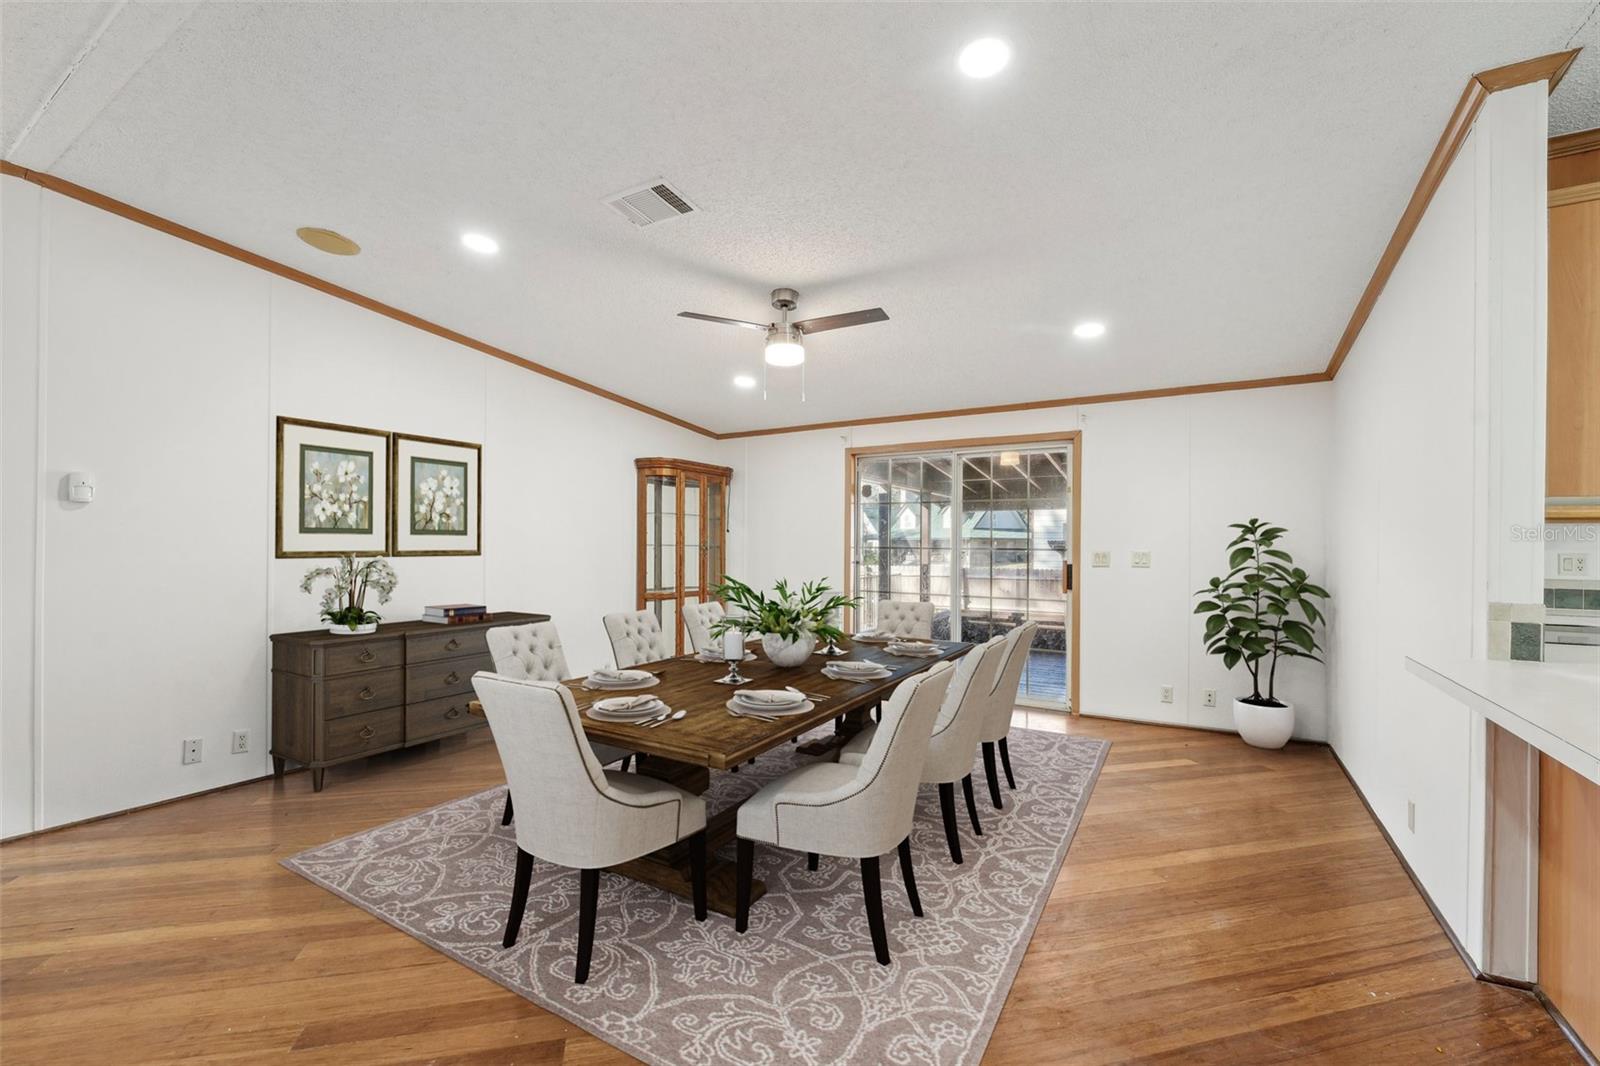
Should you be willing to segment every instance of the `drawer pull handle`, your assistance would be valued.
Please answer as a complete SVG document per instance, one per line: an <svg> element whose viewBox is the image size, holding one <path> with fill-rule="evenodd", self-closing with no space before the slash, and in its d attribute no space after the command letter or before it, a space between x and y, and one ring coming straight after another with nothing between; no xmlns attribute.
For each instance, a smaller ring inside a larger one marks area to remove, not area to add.
<svg viewBox="0 0 1600 1066"><path fill-rule="evenodd" d="M369 663L375 660L376 657L374 652L369 648L363 650L362 654L359 657L359 661L363 663Z"/></svg>
<svg viewBox="0 0 1600 1066"><path fill-rule="evenodd" d="M460 679L458 673L452 670L444 679L444 683L452 685L458 683Z"/></svg>
<svg viewBox="0 0 1600 1066"><path fill-rule="evenodd" d="M375 697L374 691L369 687L364 687L358 694L358 699L362 701L369 701Z"/></svg>
<svg viewBox="0 0 1600 1066"><path fill-rule="evenodd" d="M371 739L375 734L375 729L370 725L363 728L359 734L360 739Z"/></svg>
<svg viewBox="0 0 1600 1066"><path fill-rule="evenodd" d="M447 650L456 650L461 646L459 641L452 637L445 646Z"/></svg>
<svg viewBox="0 0 1600 1066"><path fill-rule="evenodd" d="M444 716L447 719L454 719L460 717L461 711L458 707L452 706L446 713Z"/></svg>

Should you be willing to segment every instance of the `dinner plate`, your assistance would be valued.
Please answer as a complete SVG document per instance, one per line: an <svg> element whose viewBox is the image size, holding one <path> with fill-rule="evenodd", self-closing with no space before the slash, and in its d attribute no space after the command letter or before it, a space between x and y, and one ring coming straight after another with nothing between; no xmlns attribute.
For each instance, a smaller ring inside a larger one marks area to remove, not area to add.
<svg viewBox="0 0 1600 1066"><path fill-rule="evenodd" d="M733 698L741 704L744 709L759 710L789 707L804 701L804 696L800 693L789 689L770 690L744 689L734 692Z"/></svg>
<svg viewBox="0 0 1600 1066"><path fill-rule="evenodd" d="M832 679L850 681L877 680L892 676L892 671L883 667L878 667L874 672L856 671L837 671L831 668L831 664L822 668L822 673Z"/></svg>
<svg viewBox="0 0 1600 1066"><path fill-rule="evenodd" d="M746 714L756 714L774 717L794 716L807 713L815 709L815 704L808 700L803 700L798 704L786 706L768 706L756 707L742 702L736 699L729 699L725 705L728 709L737 713Z"/></svg>
<svg viewBox="0 0 1600 1066"><path fill-rule="evenodd" d="M882 664L869 660L837 660L824 665L828 668L844 673L849 673L853 672L868 673L884 669Z"/></svg>
<svg viewBox="0 0 1600 1066"><path fill-rule="evenodd" d="M600 681L586 678L583 684L584 688L595 691L626 691L643 689L653 687L659 683L659 678L644 671L629 671L633 673L642 675L642 680L610 681Z"/></svg>
<svg viewBox="0 0 1600 1066"><path fill-rule="evenodd" d="M597 720L617 722L636 722L658 716L668 708L660 699L652 697L649 701L631 708L616 706L630 702L628 698L609 698L596 701L587 711L588 715Z"/></svg>
<svg viewBox="0 0 1600 1066"><path fill-rule="evenodd" d="M699 662L711 664L724 664L727 660L723 658L720 654L710 655L698 653L693 657ZM751 661L757 657L752 653L747 651L744 655L742 661Z"/></svg>
<svg viewBox="0 0 1600 1066"><path fill-rule="evenodd" d="M931 644L897 644L892 644L886 649L889 654L912 657L929 657L937 655L940 649Z"/></svg>
<svg viewBox="0 0 1600 1066"><path fill-rule="evenodd" d="M851 635L849 639L854 642L870 644L886 644L892 642L895 638L887 635L872 633L857 633Z"/></svg>

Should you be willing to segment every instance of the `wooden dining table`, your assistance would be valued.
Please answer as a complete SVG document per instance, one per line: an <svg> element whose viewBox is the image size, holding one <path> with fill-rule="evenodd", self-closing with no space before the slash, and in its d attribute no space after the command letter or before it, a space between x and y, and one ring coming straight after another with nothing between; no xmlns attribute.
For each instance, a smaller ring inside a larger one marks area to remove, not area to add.
<svg viewBox="0 0 1600 1066"><path fill-rule="evenodd" d="M578 706L586 735L592 740L636 752L637 771L700 795L709 788L711 771L735 772L758 757L824 725L833 724L832 732L795 750L823 760L866 725L868 711L886 698L900 682L940 662L961 657L973 645L961 642L931 641L935 654L917 657L892 654L881 644L846 641L841 656L812 655L802 666L780 669L761 655L738 664L747 684L734 686L716 683L728 672L726 662L703 662L690 655L637 666L657 676L657 685L633 692L649 692L686 716L653 727L595 720L584 713L593 701L620 693L586 689L582 677L566 681ZM708 906L728 916L735 913L734 864L716 859L715 852L735 836L738 802L708 813ZM608 869L691 899L692 895L687 844L680 843ZM815 704L809 712L766 720L732 715L725 704L741 688L770 689L797 688ZM820 673L826 663L853 660L878 662L890 672L888 677L865 680L837 680ZM759 880L753 885L752 900L765 891ZM470 706L472 713L483 714L476 700Z"/></svg>

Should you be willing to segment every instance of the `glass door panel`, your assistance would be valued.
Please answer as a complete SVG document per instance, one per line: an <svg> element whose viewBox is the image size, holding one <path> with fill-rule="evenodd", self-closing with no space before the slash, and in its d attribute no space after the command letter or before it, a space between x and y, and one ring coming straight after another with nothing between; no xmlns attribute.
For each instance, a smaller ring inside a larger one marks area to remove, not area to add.
<svg viewBox="0 0 1600 1066"><path fill-rule="evenodd" d="M687 477L684 482L683 535L683 584L686 591L697 591L700 585L702 561L700 552L702 540L701 519L702 481L695 477Z"/></svg>
<svg viewBox="0 0 1600 1066"><path fill-rule="evenodd" d="M723 580L725 563L724 530L725 524L723 482L713 479L707 486L707 515L706 519L705 584L708 591Z"/></svg>
<svg viewBox="0 0 1600 1066"><path fill-rule="evenodd" d="M647 593L668 591L676 585L677 501L677 486L676 477L653 475L646 478L644 489L645 516L644 555L644 588Z"/></svg>

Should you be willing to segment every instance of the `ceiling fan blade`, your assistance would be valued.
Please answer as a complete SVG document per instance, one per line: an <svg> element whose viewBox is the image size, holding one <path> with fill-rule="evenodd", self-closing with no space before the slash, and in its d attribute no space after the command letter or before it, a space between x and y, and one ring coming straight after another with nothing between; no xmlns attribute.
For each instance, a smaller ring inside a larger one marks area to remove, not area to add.
<svg viewBox="0 0 1600 1066"><path fill-rule="evenodd" d="M747 321L686 311L679 313L678 317L700 320L717 323L733 325L765 332L769 329L769 325Z"/></svg>
<svg viewBox="0 0 1600 1066"><path fill-rule="evenodd" d="M809 335L823 331L889 320L889 316L879 307L854 312L820 317L804 320L794 323L804 334Z"/></svg>

